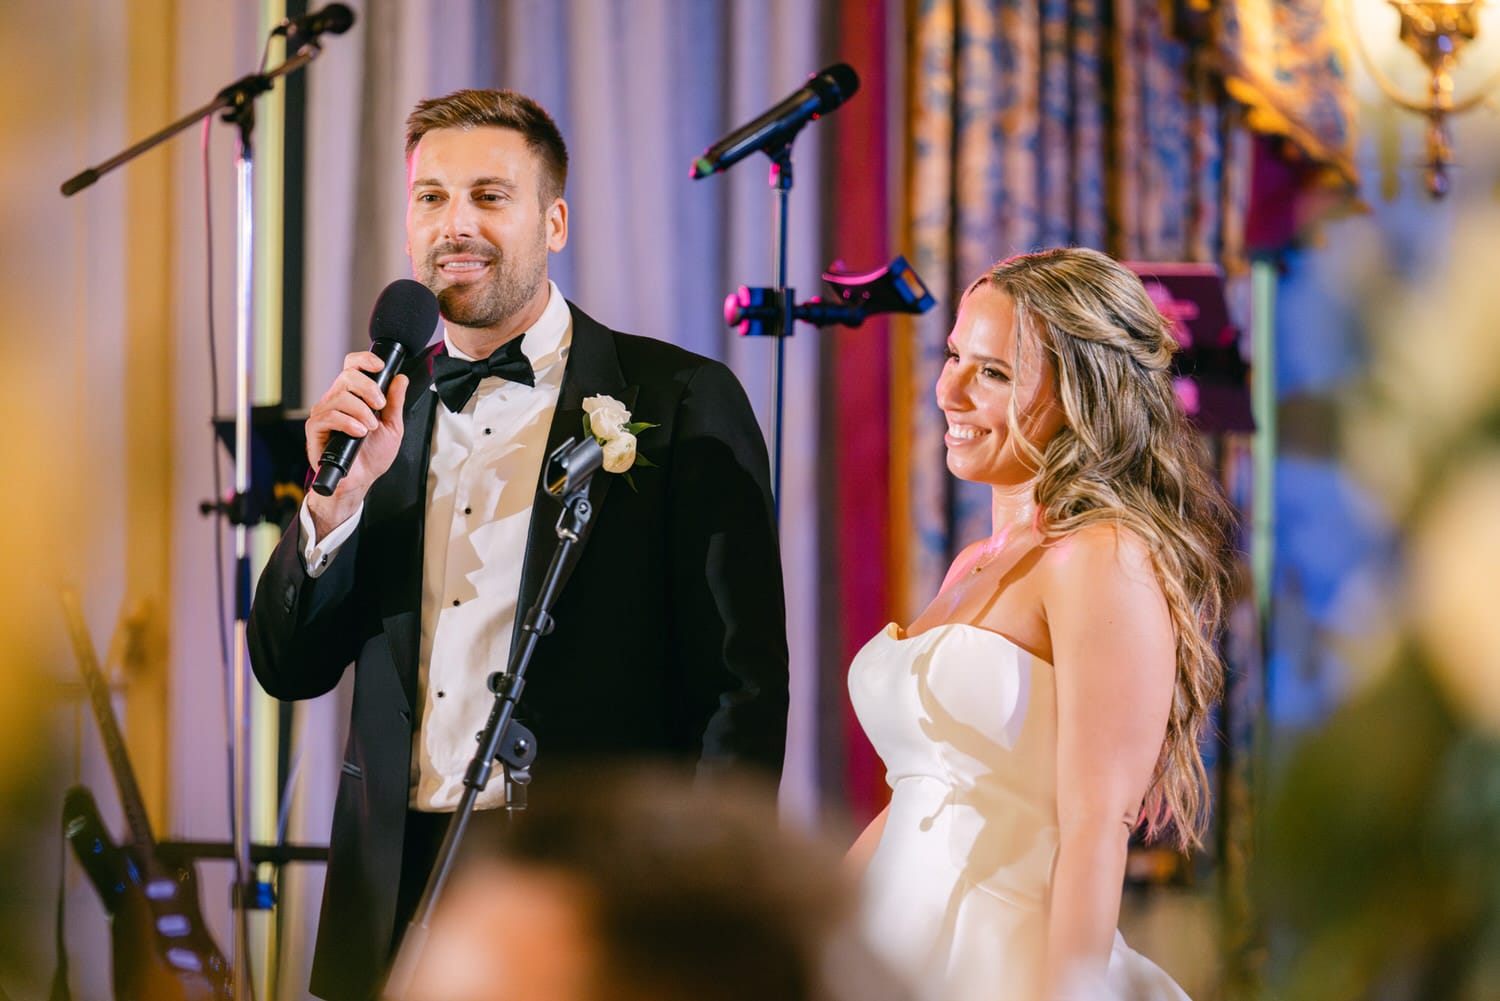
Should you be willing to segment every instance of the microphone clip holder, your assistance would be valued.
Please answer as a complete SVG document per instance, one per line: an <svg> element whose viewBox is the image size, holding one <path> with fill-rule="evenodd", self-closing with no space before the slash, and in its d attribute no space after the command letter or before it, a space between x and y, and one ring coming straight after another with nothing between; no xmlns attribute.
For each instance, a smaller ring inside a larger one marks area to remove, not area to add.
<svg viewBox="0 0 1500 1001"><path fill-rule="evenodd" d="M279 523L286 507L278 501L267 505L257 492L231 492L221 500L203 500L199 502L199 513L204 516L219 516L224 518L228 524L235 526L253 526L262 522Z"/></svg>
<svg viewBox="0 0 1500 1001"><path fill-rule="evenodd" d="M724 305L725 322L741 336L789 337L793 331L793 322L798 320L822 327L837 324L858 328L868 316L889 313L920 314L933 306L935 301L925 285L903 256L898 256L886 267L870 273L849 273L831 268L821 275L838 301L825 301L818 296L797 304L794 290L743 286L726 298Z"/></svg>
<svg viewBox="0 0 1500 1001"><path fill-rule="evenodd" d="M272 89L274 79L262 73L254 73L243 77L221 89L216 96L216 103L221 110L220 119L239 128L244 136L253 130L255 119L254 98Z"/></svg>

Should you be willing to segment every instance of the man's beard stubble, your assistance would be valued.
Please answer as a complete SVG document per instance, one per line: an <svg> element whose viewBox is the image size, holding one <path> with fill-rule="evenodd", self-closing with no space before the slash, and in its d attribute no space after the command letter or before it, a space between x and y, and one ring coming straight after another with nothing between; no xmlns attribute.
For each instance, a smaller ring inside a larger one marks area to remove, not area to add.
<svg viewBox="0 0 1500 1001"><path fill-rule="evenodd" d="M436 245L427 255L420 278L436 295L442 316L448 321L462 327L481 329L492 327L513 316L531 302L546 279L546 256L545 245L535 264L523 272L521 263L488 242L477 240L459 240ZM449 254L468 254L485 257L493 263L491 273L484 282L440 286L437 257Z"/></svg>

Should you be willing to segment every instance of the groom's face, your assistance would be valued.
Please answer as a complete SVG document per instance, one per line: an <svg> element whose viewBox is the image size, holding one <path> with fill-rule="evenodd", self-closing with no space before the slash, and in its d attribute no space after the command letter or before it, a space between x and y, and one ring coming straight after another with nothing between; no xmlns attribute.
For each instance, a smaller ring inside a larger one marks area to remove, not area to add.
<svg viewBox="0 0 1500 1001"><path fill-rule="evenodd" d="M461 327L488 328L501 324L547 294L547 254L563 249L567 236L567 207L563 199L543 197L542 163L521 134L510 129L486 126L466 129L448 128L427 132L412 153L408 165L407 249L415 276L436 294L445 319Z"/></svg>

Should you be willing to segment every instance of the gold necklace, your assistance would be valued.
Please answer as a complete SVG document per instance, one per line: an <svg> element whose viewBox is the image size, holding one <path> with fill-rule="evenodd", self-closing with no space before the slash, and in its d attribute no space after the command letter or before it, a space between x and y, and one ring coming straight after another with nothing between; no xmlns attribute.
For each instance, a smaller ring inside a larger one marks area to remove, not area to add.
<svg viewBox="0 0 1500 1001"><path fill-rule="evenodd" d="M1022 525L1018 523L1005 528L997 542L995 536L991 537L989 545L981 549L969 571L970 576L977 575L997 561L1003 555L1016 548L1012 543L1015 537L1011 533L1012 528L1023 529ZM1030 534L1023 530L1017 533L1024 539ZM1025 528L1031 527L1026 524Z"/></svg>
<svg viewBox="0 0 1500 1001"><path fill-rule="evenodd" d="M970 569L970 575L977 575L995 563L1011 547L1008 539L996 545L990 553L982 550Z"/></svg>

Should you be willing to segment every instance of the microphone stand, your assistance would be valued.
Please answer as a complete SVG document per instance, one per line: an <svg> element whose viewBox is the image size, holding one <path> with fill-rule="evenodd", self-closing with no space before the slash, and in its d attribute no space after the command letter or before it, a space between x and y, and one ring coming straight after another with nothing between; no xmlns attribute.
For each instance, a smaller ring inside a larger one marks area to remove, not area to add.
<svg viewBox="0 0 1500 1001"><path fill-rule="evenodd" d="M744 336L771 336L775 341L772 370L772 423L769 446L774 504L779 518L782 470L784 409L785 342L794 332L794 323L799 320L823 327L835 323L857 328L867 316L887 312L921 313L934 306L934 299L904 257L899 256L885 269L861 275L829 270L822 277L836 293L837 302L824 302L819 296L798 304L794 290L788 287L788 238L789 196L793 182L790 138L784 144L764 151L771 160L770 185L776 192L776 210L774 218L774 284L771 288L742 286L724 302L724 321Z"/></svg>
<svg viewBox="0 0 1500 1001"><path fill-rule="evenodd" d="M770 447L770 457L772 472L772 495L778 518L781 493L784 404L785 339L793 334L795 295L788 287L788 248L789 198L793 183L791 140L768 153L772 163L769 173L769 183L776 192L773 238L775 261L772 295L779 309L779 316L771 332L775 342L772 365L772 433Z"/></svg>
<svg viewBox="0 0 1500 1001"><path fill-rule="evenodd" d="M248 1001L250 995L247 910L269 908L269 890L263 893L252 868L249 832L250 794L249 756L251 687L246 638L251 592L248 538L249 518L243 516L251 493L251 376L253 352L253 158L254 98L272 88L275 80L304 67L322 53L320 44L310 39L294 56L266 72L247 75L220 90L213 100L95 166L86 169L62 183L61 192L66 198L94 184L99 178L216 112L239 129L236 166L236 341L234 463L234 494L224 509L234 526L235 568L235 610L230 725L232 787L232 841L234 856L233 907L235 911L232 974L234 1000Z"/></svg>
<svg viewBox="0 0 1500 1001"><path fill-rule="evenodd" d="M464 788L415 911L405 931L399 951L381 997L387 1001L403 1001L408 997L428 935L431 916L450 874L478 796L487 786L494 760L498 757L507 765L506 809L511 813L525 807L525 793L536 752L535 735L512 718L523 689L527 667L540 637L552 632L555 622L549 613L562 587L562 573L594 513L586 492L603 453L591 437L575 448L572 438L554 451L547 464L548 492L563 495L563 508L555 529L560 544L551 558L540 590L521 627L523 636L512 652L505 672L492 674L487 683L495 697L485 727L476 737L478 746L463 779Z"/></svg>

